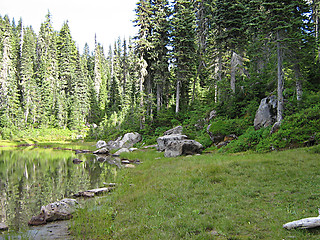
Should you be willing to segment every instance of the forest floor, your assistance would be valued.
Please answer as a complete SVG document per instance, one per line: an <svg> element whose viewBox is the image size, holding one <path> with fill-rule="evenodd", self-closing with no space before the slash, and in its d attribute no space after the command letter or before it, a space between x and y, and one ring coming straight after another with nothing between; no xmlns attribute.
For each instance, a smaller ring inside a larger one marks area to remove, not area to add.
<svg viewBox="0 0 320 240"><path fill-rule="evenodd" d="M293 149L262 154L249 153L233 154L217 154L213 153L194 156L186 156L174 158L164 158L163 153L159 153L154 150L126 153L121 156L130 159L139 159L143 163L132 169L124 169L118 173L116 190L110 195L90 201L87 206L80 210L71 222L71 232L75 238L80 239L292 239L320 239L320 230L286 230L282 227L285 223L299 219L318 215L320 192L319 186L320 180L320 155L312 152L310 148Z"/></svg>

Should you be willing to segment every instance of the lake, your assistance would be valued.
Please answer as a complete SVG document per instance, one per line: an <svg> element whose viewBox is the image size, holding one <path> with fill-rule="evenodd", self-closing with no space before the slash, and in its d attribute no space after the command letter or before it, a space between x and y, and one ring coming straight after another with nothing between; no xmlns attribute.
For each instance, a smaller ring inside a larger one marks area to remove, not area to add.
<svg viewBox="0 0 320 240"><path fill-rule="evenodd" d="M67 150L61 150L49 148L40 148L33 146L34 147L16 148L8 150L0 149L0 222L6 222L9 227L9 235L19 233L28 232L33 227L29 227L27 223L31 217L37 215L40 211L41 206L46 205L50 203L67 197L71 197L74 193L104 186L104 183L114 182L118 167L116 165L114 159L102 157L97 157L92 154L75 154L75 151ZM72 161L76 158L84 162L76 164ZM0 234L0 239L4 237L8 232Z"/></svg>

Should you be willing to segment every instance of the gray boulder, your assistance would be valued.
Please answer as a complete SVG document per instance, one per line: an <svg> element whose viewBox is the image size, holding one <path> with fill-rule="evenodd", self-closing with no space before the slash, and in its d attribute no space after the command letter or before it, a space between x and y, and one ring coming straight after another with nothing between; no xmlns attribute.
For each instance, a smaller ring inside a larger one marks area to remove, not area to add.
<svg viewBox="0 0 320 240"><path fill-rule="evenodd" d="M186 140L181 140L171 141L166 145L164 156L167 157L176 157L182 155L189 155L198 154L202 152L203 148L203 146L198 142L194 140L188 140L184 139Z"/></svg>
<svg viewBox="0 0 320 240"><path fill-rule="evenodd" d="M77 207L78 202L74 199L70 199L66 198L61 200L41 207L41 212L39 215L32 217L30 221L27 223L30 225L40 225L45 224L49 222L60 220L67 220L72 218L75 211Z"/></svg>
<svg viewBox="0 0 320 240"><path fill-rule="evenodd" d="M99 140L96 144L96 148L98 148L99 149L107 146L107 143L105 141L101 140Z"/></svg>
<svg viewBox="0 0 320 240"><path fill-rule="evenodd" d="M135 144L141 141L142 140L142 136L139 133L135 132L133 133L126 133L123 137L120 142L120 148L130 148Z"/></svg>
<svg viewBox="0 0 320 240"><path fill-rule="evenodd" d="M1 223L0 224L0 231L4 231L8 230L8 226L3 222Z"/></svg>
<svg viewBox="0 0 320 240"><path fill-rule="evenodd" d="M164 135L173 135L182 134L183 127L182 126L178 126L174 128L166 131L165 133L164 131Z"/></svg>
<svg viewBox="0 0 320 240"><path fill-rule="evenodd" d="M131 151L127 148L123 148L119 149L115 154L114 152L113 156L120 156L121 153L125 152L129 152Z"/></svg>
<svg viewBox="0 0 320 240"><path fill-rule="evenodd" d="M164 151L169 143L175 141L187 139L187 136L185 135L177 134L174 134L170 135L166 135L158 138L157 141L158 145L157 146L157 151Z"/></svg>
<svg viewBox="0 0 320 240"><path fill-rule="evenodd" d="M142 136L138 133L134 132L135 133L128 133L114 141L109 141L106 146L109 150L113 149L130 148L135 144L141 141L142 140Z"/></svg>
<svg viewBox="0 0 320 240"><path fill-rule="evenodd" d="M260 105L256 113L254 121L254 126L256 130L257 130L263 127L267 127L272 125L276 122L277 98L276 96L268 96L270 97L263 98L260 103Z"/></svg>

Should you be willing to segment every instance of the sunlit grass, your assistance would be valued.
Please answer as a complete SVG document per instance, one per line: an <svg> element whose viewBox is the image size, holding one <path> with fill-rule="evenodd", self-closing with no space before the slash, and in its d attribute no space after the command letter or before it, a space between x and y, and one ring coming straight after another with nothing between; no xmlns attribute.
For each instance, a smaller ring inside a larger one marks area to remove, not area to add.
<svg viewBox="0 0 320 240"><path fill-rule="evenodd" d="M298 230L288 231L282 228L283 223L302 218L318 215L320 192L319 188L320 180L320 172L319 155L310 153L304 149L294 150L264 154L241 154L233 155L207 154L174 158L164 158L162 153L158 153L154 151L126 154L125 157L132 159L140 158L143 163L134 169L125 169L117 176L118 188L104 205L105 209L111 209L115 217L113 223L100 221L100 213L96 214L98 228L109 228L112 224L112 231L104 238L121 239L286 239L290 238L301 239L319 239L320 233L316 230ZM102 239L102 235L98 231L85 237L95 239ZM74 224L75 230L80 225ZM79 218L78 222L87 220Z"/></svg>

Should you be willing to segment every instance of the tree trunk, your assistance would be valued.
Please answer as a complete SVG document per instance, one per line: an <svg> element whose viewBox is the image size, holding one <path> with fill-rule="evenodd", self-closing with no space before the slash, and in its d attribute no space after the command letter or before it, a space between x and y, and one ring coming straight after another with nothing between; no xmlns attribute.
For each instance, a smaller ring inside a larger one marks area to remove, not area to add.
<svg viewBox="0 0 320 240"><path fill-rule="evenodd" d="M140 61L141 66L140 75L140 105L141 111L143 111L144 105L144 92L143 85L145 77L147 74L147 63L144 59L143 56L141 56ZM145 118L143 113L141 113L140 120L140 129L142 129L144 128Z"/></svg>
<svg viewBox="0 0 320 240"><path fill-rule="evenodd" d="M230 86L233 93L235 93L236 89L235 85L236 79L236 75L237 59L237 54L234 52L232 52L231 63L231 71L230 76L231 74Z"/></svg>
<svg viewBox="0 0 320 240"><path fill-rule="evenodd" d="M278 63L277 70L278 86L277 91L278 98L277 111L277 122L280 123L283 119L283 110L284 106L283 93L284 84L282 67L283 61L283 55L280 42L281 38L279 31L278 29L277 34L277 59Z"/></svg>
<svg viewBox="0 0 320 240"><path fill-rule="evenodd" d="M162 93L161 89L162 91L162 87L158 82L157 84L157 113L159 113L161 108L162 102Z"/></svg>
<svg viewBox="0 0 320 240"><path fill-rule="evenodd" d="M176 94L176 108L175 112L177 113L179 112L180 102L180 89L181 83L180 78L177 79Z"/></svg>
<svg viewBox="0 0 320 240"><path fill-rule="evenodd" d="M319 0L313 0L313 14L315 31L316 45L317 57L317 61L320 61L320 57L319 40L319 15L318 17L319 11Z"/></svg>
<svg viewBox="0 0 320 240"><path fill-rule="evenodd" d="M283 228L286 228L287 230L296 229L296 228L301 229L306 229L311 228L320 227L320 209L318 209L319 213L319 216L317 217L311 217L298 220L290 222L289 222L283 225Z"/></svg>
<svg viewBox="0 0 320 240"><path fill-rule="evenodd" d="M303 93L302 87L301 74L300 69L298 64L295 64L294 68L296 81L296 87L297 101L301 101Z"/></svg>
<svg viewBox="0 0 320 240"><path fill-rule="evenodd" d="M222 78L222 60L221 53L220 50L218 54L217 63L215 68L215 72L216 78L214 89L215 87L215 103L218 103L219 97L218 81L219 82L221 82Z"/></svg>

